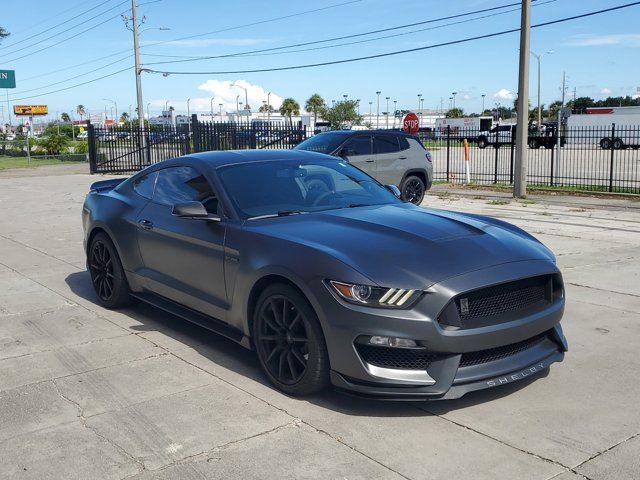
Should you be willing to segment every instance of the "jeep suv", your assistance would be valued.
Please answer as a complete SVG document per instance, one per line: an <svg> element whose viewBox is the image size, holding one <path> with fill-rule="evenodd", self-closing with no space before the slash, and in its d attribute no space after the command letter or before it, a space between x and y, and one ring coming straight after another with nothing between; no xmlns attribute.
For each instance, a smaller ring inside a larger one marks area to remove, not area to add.
<svg viewBox="0 0 640 480"><path fill-rule="evenodd" d="M495 125L490 130L479 132L477 139L477 146L482 149L490 145L497 147L506 144L510 144L515 135L515 125Z"/></svg>
<svg viewBox="0 0 640 480"><path fill-rule="evenodd" d="M432 186L433 172L431 156L418 137L397 131L379 130L357 131L347 130L320 133L300 143L295 149L313 151L341 157L385 185L396 185L400 190L402 199L418 205L422 202L425 192Z"/></svg>

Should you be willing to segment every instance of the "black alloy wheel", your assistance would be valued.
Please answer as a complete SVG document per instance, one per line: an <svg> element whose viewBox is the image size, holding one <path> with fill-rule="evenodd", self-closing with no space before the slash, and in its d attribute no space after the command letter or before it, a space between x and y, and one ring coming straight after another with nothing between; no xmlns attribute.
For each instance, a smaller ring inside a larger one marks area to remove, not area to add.
<svg viewBox="0 0 640 480"><path fill-rule="evenodd" d="M260 362L268 377L275 386L286 393L297 395L308 395L323 389L328 383L329 362L323 335L315 313L304 297L290 286L277 284L267 288L259 298L254 315L253 333L255 346Z"/></svg>
<svg viewBox="0 0 640 480"><path fill-rule="evenodd" d="M119 308L127 306L132 303L132 299L122 265L115 248L109 237L104 233L100 231L92 240L87 253L87 265L91 278L94 289L98 297L99 303L106 308Z"/></svg>
<svg viewBox="0 0 640 480"><path fill-rule="evenodd" d="M93 242L89 264L90 271L95 290L99 298L103 301L108 302L114 294L114 285L115 281L113 263L113 259L104 242L99 240Z"/></svg>
<svg viewBox="0 0 640 480"><path fill-rule="evenodd" d="M419 206L424 197L425 193L425 186L423 181L419 177L415 176L409 176L405 181L402 188L402 200L410 202Z"/></svg>

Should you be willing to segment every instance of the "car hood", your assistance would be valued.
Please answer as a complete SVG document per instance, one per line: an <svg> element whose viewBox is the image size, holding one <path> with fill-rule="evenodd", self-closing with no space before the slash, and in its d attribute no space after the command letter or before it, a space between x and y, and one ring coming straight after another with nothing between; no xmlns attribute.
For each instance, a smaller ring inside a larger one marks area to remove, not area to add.
<svg viewBox="0 0 640 480"><path fill-rule="evenodd" d="M418 207L407 204L342 209L283 217L247 221L247 228L266 235L302 244L330 255L347 264L379 285L400 288L423 288L456 275L505 263L532 260L555 261L554 256L546 247L518 227L492 218Z"/></svg>

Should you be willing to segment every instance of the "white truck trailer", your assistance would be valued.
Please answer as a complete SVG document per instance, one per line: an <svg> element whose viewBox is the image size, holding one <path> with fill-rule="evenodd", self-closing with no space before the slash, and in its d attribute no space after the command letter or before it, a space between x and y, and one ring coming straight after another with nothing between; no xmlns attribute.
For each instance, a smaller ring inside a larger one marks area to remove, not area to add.
<svg viewBox="0 0 640 480"><path fill-rule="evenodd" d="M631 148L636 149L640 148L640 107L589 107L586 114L575 114L568 117L567 122L567 143L574 144L597 143L602 149L622 149Z"/></svg>
<svg viewBox="0 0 640 480"><path fill-rule="evenodd" d="M478 117L446 118L440 118L436 119L435 128L435 138L446 138L448 134L454 138L460 138L463 136L469 141L476 141L478 136L479 132L491 130L493 119L491 116L482 116Z"/></svg>

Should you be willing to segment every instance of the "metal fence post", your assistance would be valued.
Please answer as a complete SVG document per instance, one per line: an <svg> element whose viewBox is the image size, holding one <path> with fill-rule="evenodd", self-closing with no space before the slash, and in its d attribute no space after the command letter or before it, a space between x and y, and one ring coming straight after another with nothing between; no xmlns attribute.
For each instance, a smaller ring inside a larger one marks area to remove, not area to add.
<svg viewBox="0 0 640 480"><path fill-rule="evenodd" d="M551 148L551 152L550 171L550 186L554 186L554 162L555 152L555 148Z"/></svg>
<svg viewBox="0 0 640 480"><path fill-rule="evenodd" d="M613 191L613 181L614 161L614 157L615 151L614 147L615 131L615 123L612 123L611 138L611 150L610 161L609 182L609 186L608 191L611 192Z"/></svg>
<svg viewBox="0 0 640 480"><path fill-rule="evenodd" d="M447 129L446 150L446 182L448 183L450 180L450 133L451 135L450 129L450 125L447 125Z"/></svg>
<svg viewBox="0 0 640 480"><path fill-rule="evenodd" d="M510 165L509 184L513 184L514 160L515 138L515 132L512 132L510 146ZM528 155L527 158L529 158Z"/></svg>
<svg viewBox="0 0 640 480"><path fill-rule="evenodd" d="M200 124L197 117L197 114L192 114L191 123L191 129L193 141L193 153L201 152L201 141Z"/></svg>
<svg viewBox="0 0 640 480"><path fill-rule="evenodd" d="M88 148L90 169L90 173L93 174L97 172L97 158L96 141L95 128L93 124L92 125L89 119L87 122L87 128L88 136L87 134L88 144Z"/></svg>
<svg viewBox="0 0 640 480"><path fill-rule="evenodd" d="M495 148L495 156L494 175L494 179L493 184L497 184L498 171L499 151L500 146L499 141L499 128L500 127L496 128L496 136L494 148Z"/></svg>

